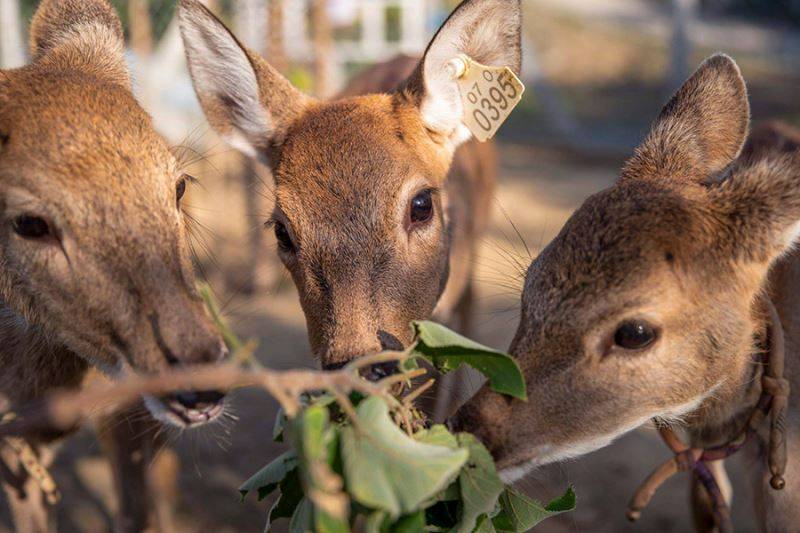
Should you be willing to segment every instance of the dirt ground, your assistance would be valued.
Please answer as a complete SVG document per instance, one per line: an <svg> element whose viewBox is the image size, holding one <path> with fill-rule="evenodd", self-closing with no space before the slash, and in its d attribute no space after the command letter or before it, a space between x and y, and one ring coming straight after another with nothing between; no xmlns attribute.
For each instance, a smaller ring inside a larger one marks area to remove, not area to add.
<svg viewBox="0 0 800 533"><path fill-rule="evenodd" d="M501 146L502 180L496 198L494 220L477 265L478 297L475 338L489 345L505 349L516 326L521 270L530 260L524 244L516 235L511 221L524 238L532 255L555 235L569 215L588 195L613 183L622 158L585 156L552 148L506 143ZM172 440L181 460L178 522L180 531L262 531L269 503L250 499L240 504L236 488L245 478L282 450L269 439L276 403L260 393L244 391L236 394L232 405L239 422L175 435ZM631 433L605 449L573 461L538 470L518 485L530 494L544 501L561 493L568 484L574 484L579 499L578 510L545 523L538 530L546 532L577 531L677 532L689 530L688 479L680 475L660 489L640 522L632 526L624 518L625 505L640 481L668 454L652 430L644 428ZM215 236L216 260L205 267L224 304L232 322L241 336L260 339L259 359L265 364L277 368L314 366L308 352L304 321L291 282L268 260L262 266L270 272L272 287L248 298L225 286L227 265L246 255L246 245L240 238L234 247L225 236L226 227L208 229ZM67 443L53 471L66 497L58 509L61 532L108 532L112 506L110 474L91 433L86 430ZM219 221L239 206L229 178L220 170L203 177L203 194L197 200L198 212ZM739 533L754 530L746 480L735 460L732 477L735 488L734 517Z"/></svg>

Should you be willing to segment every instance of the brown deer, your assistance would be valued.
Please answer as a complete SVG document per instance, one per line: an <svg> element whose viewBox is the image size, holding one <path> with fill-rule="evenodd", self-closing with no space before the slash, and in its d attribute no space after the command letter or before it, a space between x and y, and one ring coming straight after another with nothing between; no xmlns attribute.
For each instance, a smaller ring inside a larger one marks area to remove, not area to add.
<svg viewBox="0 0 800 533"><path fill-rule="evenodd" d="M693 449L707 448L729 442L741 433L760 396L769 365L762 357L766 326L785 330L785 376L792 383L788 417L775 419L779 430L784 428L789 460L783 491L770 488L772 474L766 460L771 441L769 423L755 425L754 441L743 448L755 458L752 471L761 525L768 531L795 531L800 523L800 440L797 392L800 388L800 307L800 256L793 248L800 226L800 135L774 125L755 132L743 151L749 128L749 107L745 83L735 62L724 54L708 58L669 101L614 186L589 198L529 267L523 292L521 322L510 348L527 378L528 402L510 400L483 389L455 415L454 426L476 431L492 452L507 480L517 479L536 466L590 452L650 420L685 431ZM695 482L695 515L699 526L708 527L707 497ZM730 496L721 461L707 463L729 501ZM778 321L765 312L765 297L777 308Z"/></svg>
<svg viewBox="0 0 800 533"><path fill-rule="evenodd" d="M32 64L15 70L0 71L0 365L0 392L9 411L38 400L57 388L79 388L94 368L112 380L133 373L157 373L172 366L216 362L227 352L195 289L194 278L180 203L187 184L178 162L132 95L130 77L125 62L122 28L116 14L105 0L44 0L30 25ZM152 445L142 428L153 424L133 420L124 424L109 422L101 435L114 459L116 485L121 489L118 530L142 530L147 523L145 464ZM4 486L18 531L49 531L52 522L39 480L21 464L21 456L7 440L0 442ZM165 398L147 398L145 403L156 419L182 427L202 424L217 417L224 406L221 393L188 391ZM45 469L62 435L41 433L26 439Z"/></svg>
<svg viewBox="0 0 800 533"><path fill-rule="evenodd" d="M472 136L462 123L463 107L447 61L463 53L484 64L520 69L520 0L467 0L459 6L435 35L421 61L401 58L360 76L341 98L321 102L299 92L259 55L243 47L220 21L196 0L180 0L179 14L189 67L197 95L211 125L234 146L271 166L275 181L275 205L272 219L280 257L293 277L307 321L310 345L325 369L338 367L355 357L389 348L398 348L411 341L410 320L429 318L435 310L442 320L467 319L471 292L470 280L477 240L487 221L494 178L494 153L491 146L471 142L455 150ZM381 367L372 370L376 378L392 370Z"/></svg>

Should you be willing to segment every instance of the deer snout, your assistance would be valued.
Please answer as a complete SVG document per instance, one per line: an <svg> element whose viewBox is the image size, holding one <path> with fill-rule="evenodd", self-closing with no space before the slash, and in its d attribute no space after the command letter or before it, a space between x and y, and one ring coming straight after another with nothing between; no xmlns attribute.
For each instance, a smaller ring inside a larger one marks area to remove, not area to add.
<svg viewBox="0 0 800 533"><path fill-rule="evenodd" d="M497 461L502 460L509 429L508 424L512 423L511 416L511 399L492 391L485 385L477 394L457 411L451 418L446 421L447 426L454 432L469 432L474 434L486 447ZM516 423L525 423L518 419Z"/></svg>
<svg viewBox="0 0 800 533"><path fill-rule="evenodd" d="M179 307L173 301L171 306L159 306L159 311L150 315L150 325L157 349L155 356L161 361L149 363L150 368L183 367L219 363L228 356L228 350L216 329L206 314L201 303L187 298L186 305ZM146 399L146 404L156 418L180 427L190 427L204 424L217 418L224 410L225 396L223 392L212 390L187 390L177 392L158 398Z"/></svg>
<svg viewBox="0 0 800 533"><path fill-rule="evenodd" d="M151 314L150 319L154 339L159 350L164 359L169 366L206 364L212 364L220 362L228 356L228 350L220 336L203 311L199 308L200 317L195 317L169 313Z"/></svg>
<svg viewBox="0 0 800 533"><path fill-rule="evenodd" d="M343 356L329 351L323 359L323 361L336 361L323 363L323 369L329 371L341 369L353 360L363 356L389 350L398 351L403 349L403 344L398 338L380 329L376 335L375 340L370 339L368 348L360 350L353 351L348 355ZM365 378L371 381L378 381L395 374L399 373L400 369L397 361L389 361L371 365L361 370L361 375Z"/></svg>

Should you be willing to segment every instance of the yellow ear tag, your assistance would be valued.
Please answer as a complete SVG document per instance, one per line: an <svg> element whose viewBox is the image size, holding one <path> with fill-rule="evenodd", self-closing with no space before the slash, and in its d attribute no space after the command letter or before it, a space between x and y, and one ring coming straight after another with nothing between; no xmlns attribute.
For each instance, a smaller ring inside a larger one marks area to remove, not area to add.
<svg viewBox="0 0 800 533"><path fill-rule="evenodd" d="M466 55L462 54L448 61L448 66L458 85L464 109L463 122L481 143L491 139L521 99L525 88L523 84L509 67L496 67L486 66L476 62Z"/></svg>

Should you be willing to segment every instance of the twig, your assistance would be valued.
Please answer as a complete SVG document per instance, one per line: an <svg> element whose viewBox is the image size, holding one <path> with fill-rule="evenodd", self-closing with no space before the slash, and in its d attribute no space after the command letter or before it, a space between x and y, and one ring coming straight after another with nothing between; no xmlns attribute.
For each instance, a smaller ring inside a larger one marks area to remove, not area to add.
<svg viewBox="0 0 800 533"><path fill-rule="evenodd" d="M299 396L304 393L326 390L339 397L351 392L383 397L394 410L401 410L405 407L390 393L390 389L398 380L397 374L376 382L365 381L358 373L358 369L366 365L394 360L402 361L408 356L404 351L378 354L353 361L340 370L327 372L311 370L291 370L279 371L257 366L243 366L233 363L193 369L175 370L152 376L135 375L114 383L88 388L77 392L57 391L43 401L18 408L16 418L0 425L0 437L27 434L34 431L47 429L68 430L98 411L112 411L138 401L142 396L162 396L175 391L188 390L228 390L240 387L255 386L261 388L278 400L289 418L294 417L301 408ZM351 408L347 415L354 415Z"/></svg>

